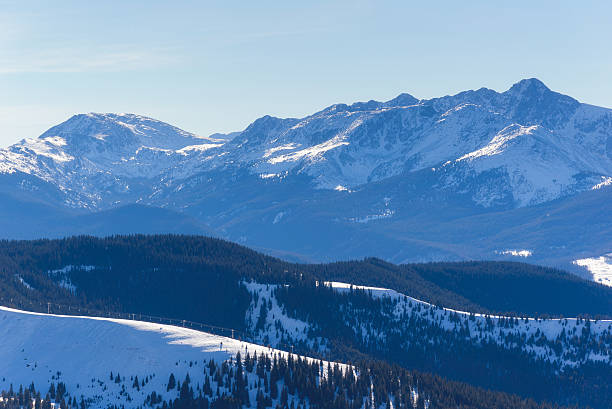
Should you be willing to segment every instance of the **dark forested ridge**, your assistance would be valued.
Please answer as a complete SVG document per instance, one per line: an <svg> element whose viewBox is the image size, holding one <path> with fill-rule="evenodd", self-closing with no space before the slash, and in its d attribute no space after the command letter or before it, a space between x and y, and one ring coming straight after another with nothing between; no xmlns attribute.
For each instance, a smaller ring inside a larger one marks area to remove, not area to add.
<svg viewBox="0 0 612 409"><path fill-rule="evenodd" d="M361 261L335 263L315 266L319 276L327 280L334 280L359 285L377 286L392 289L415 298L437 305L464 311L508 315L551 317L555 316L574 317L578 316L607 317L612 316L612 289L586 280L561 270L516 262L478 261L462 262L446 262L394 265L378 259L366 259Z"/></svg>
<svg viewBox="0 0 612 409"><path fill-rule="evenodd" d="M119 305L128 311L138 310L155 296L188 299L191 291L210 291L205 296L213 297L232 292L238 304L242 303L238 283L239 279L272 283L323 280L345 281L354 284L386 287L437 305L472 312L538 316L575 316L612 317L612 289L555 269L510 262L478 262L395 265L376 259L315 265L289 263L223 240L194 236L159 235L149 236L136 235L99 238L85 236L56 240L0 241L0 271L9 278L18 275L29 283L39 297L67 297L66 291L59 291L48 272L71 266L92 266L89 273L71 274L70 278L79 289L77 295L83 302ZM5 278L2 290L5 295L19 296L23 288L9 289ZM177 311L169 311L166 306L163 311L177 314L186 319L193 319L177 306ZM157 298L147 311L156 314ZM219 310L206 319L214 319ZM220 291L226 284L233 287ZM31 290L26 296L35 296Z"/></svg>
<svg viewBox="0 0 612 409"><path fill-rule="evenodd" d="M376 259L313 265L289 263L226 241L196 236L148 235L99 238L85 236L56 240L0 241L0 302L10 306L46 311L46 302L104 311L138 313L194 321L238 330L267 345L294 345L300 353L342 361L371 360L440 375L458 381L560 404L590 405L599 409L611 404L609 360L612 331L593 321L598 333L591 329L591 320L612 316L612 289L558 270L510 262L478 262L395 265ZM473 326L473 315L440 317L441 308L402 305L353 291L344 295L320 285L323 280L390 288L436 305L477 313L503 313L516 317ZM542 331L530 332L520 317L580 316L585 318L565 328L557 337L547 338ZM307 341L287 331L280 317L273 314L280 314L307 324ZM269 287L266 293L254 293L252 283ZM594 363L589 354L600 354L605 361ZM476 406L467 398L462 407L490 407ZM244 318L255 309L254 321ZM565 360L577 366L563 368ZM544 356L536 355L537 350L549 351Z"/></svg>

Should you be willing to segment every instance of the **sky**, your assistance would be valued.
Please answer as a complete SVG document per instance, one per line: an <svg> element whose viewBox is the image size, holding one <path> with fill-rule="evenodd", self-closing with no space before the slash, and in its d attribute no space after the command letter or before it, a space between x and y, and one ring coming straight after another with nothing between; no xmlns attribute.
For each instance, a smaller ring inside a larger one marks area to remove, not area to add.
<svg viewBox="0 0 612 409"><path fill-rule="evenodd" d="M522 78L537 77L552 89L591 104L612 107L612 1L522 1L503 2L480 1L308 1L140 1L0 1L0 146L6 146L26 137L32 137L80 112L129 112L150 116L200 135L241 130L260 116L302 117L335 103L390 99L405 91L419 98L430 98L482 87L503 91Z"/></svg>

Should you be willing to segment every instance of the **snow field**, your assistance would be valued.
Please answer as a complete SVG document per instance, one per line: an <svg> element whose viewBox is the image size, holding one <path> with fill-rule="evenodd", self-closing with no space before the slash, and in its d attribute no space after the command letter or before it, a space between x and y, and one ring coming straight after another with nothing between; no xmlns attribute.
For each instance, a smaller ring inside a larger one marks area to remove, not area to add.
<svg viewBox="0 0 612 409"><path fill-rule="evenodd" d="M592 274L592 280L601 284L609 286L612 286L612 253L603 256L590 258L579 259L574 261L574 264L584 267Z"/></svg>
<svg viewBox="0 0 612 409"><path fill-rule="evenodd" d="M16 389L21 384L26 386L33 382L38 390L46 391L51 383L64 382L70 395L93 403L93 407L105 407L120 403L128 407L136 407L143 404L147 395L154 391L162 396L164 400L177 398L178 390L167 391L168 378L172 372L178 382L183 381L188 373L194 390L203 385L206 365L212 359L218 364L235 357L239 351L243 357L248 353L290 355L286 352L237 340L179 327L145 322L117 319L52 315L22 311L0 306L0 363L0 389L8 390L11 383ZM138 390L133 388L133 379L137 375L139 383L148 378L148 382ZM120 375L122 379L120 384L110 380L111 371L114 376ZM256 389L250 391L252 405L255 401ZM217 386L211 378L213 389ZM256 379L248 379L251 384Z"/></svg>

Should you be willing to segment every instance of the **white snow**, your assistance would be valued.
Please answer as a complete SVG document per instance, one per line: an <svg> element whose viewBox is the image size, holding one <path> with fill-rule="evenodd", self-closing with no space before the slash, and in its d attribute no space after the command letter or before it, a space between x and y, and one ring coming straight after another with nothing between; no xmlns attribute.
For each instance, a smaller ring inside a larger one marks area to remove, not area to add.
<svg viewBox="0 0 612 409"><path fill-rule="evenodd" d="M66 273L77 270L87 271L91 271L98 267L91 265L67 265L59 269L51 270L47 273L50 275L55 275L59 274Z"/></svg>
<svg viewBox="0 0 612 409"><path fill-rule="evenodd" d="M593 282L594 281L604 285L612 286L612 253L603 256L590 258L579 259L574 261L574 264L587 268L592 275Z"/></svg>
<svg viewBox="0 0 612 409"><path fill-rule="evenodd" d="M286 150L291 150L295 149L300 145L293 143L283 145L274 147L267 149L263 155L263 158L267 158L279 151Z"/></svg>
<svg viewBox="0 0 612 409"><path fill-rule="evenodd" d="M497 251L494 253L501 255L509 255L517 257L521 257L525 258L529 257L533 254L531 250L523 249L509 249L505 250Z"/></svg>
<svg viewBox="0 0 612 409"><path fill-rule="evenodd" d="M59 286L66 289L73 294L76 294L77 288L74 284L69 278L68 273L79 270L87 272L93 270L98 267L91 265L67 265L59 269L51 270L47 272L48 275L55 279Z"/></svg>
<svg viewBox="0 0 612 409"><path fill-rule="evenodd" d="M390 209L386 209L380 213L376 214L367 215L362 217L357 217L349 218L348 220L352 222L359 223L370 223L368 222L384 219L390 218L394 215L395 211Z"/></svg>
<svg viewBox="0 0 612 409"><path fill-rule="evenodd" d="M224 143L219 143L215 144L207 144L191 145L177 150L176 152L183 155L186 155L192 152L202 152L215 148L221 147Z"/></svg>
<svg viewBox="0 0 612 409"><path fill-rule="evenodd" d="M335 289L344 290L351 290L349 289L362 290L367 291L376 296L387 295L395 297L402 295L394 290L385 288L368 286L355 285L347 283L338 282L332 281L327 281L323 284Z"/></svg>
<svg viewBox="0 0 612 409"><path fill-rule="evenodd" d="M283 310L274 296L273 291L279 286L275 285L262 284L254 282L245 282L244 284L252 295L256 295L257 303L252 302L247 311L246 317L246 321L251 329L255 329L262 306L263 302L267 302L271 303L271 309L268 311L264 327L260 332L260 337L259 341L266 344L275 344L283 341L288 336L297 341L306 341L309 325L305 322L289 317ZM286 333L282 333L278 331L277 321L281 324Z"/></svg>
<svg viewBox="0 0 612 409"><path fill-rule="evenodd" d="M25 287L30 290L32 289L32 286L23 279L20 275L16 274L15 277L16 278L20 281L20 283L24 285L24 287Z"/></svg>
<svg viewBox="0 0 612 409"><path fill-rule="evenodd" d="M277 156L268 160L269 164L277 164L283 162L294 162L304 158L313 159L322 156L323 153L341 146L350 144L344 138L339 136L317 145L287 154Z"/></svg>
<svg viewBox="0 0 612 409"><path fill-rule="evenodd" d="M605 177L603 176L601 177L602 181L594 186L590 189L595 190L600 189L606 186L608 186L612 185L612 177Z"/></svg>
<svg viewBox="0 0 612 409"><path fill-rule="evenodd" d="M35 155L52 159L53 161L61 163L70 161L75 158L60 149L58 149L68 144L63 138L56 136L50 137L32 139L27 139L26 142L25 149L32 151Z"/></svg>
<svg viewBox="0 0 612 409"><path fill-rule="evenodd" d="M539 128L539 126L531 126L527 127L516 124L513 124L503 129L485 146L473 152L471 152L457 159L456 162L467 160L472 160L484 156L491 156L496 155L502 152L507 148L507 144L514 139L518 138L525 135L529 135Z"/></svg>
<svg viewBox="0 0 612 409"><path fill-rule="evenodd" d="M77 115L36 139L26 139L5 149L0 149L0 173L25 173L39 178L56 186L66 195L64 203L72 207L94 208L106 205L99 190L100 186L106 186L115 191L130 193L121 178L146 178L150 179L175 178L191 175L207 163L209 158L203 156L215 151L214 157L221 157L223 152L217 152L227 141L197 136L153 119L131 114L91 114Z"/></svg>
<svg viewBox="0 0 612 409"><path fill-rule="evenodd" d="M259 175L259 177L262 179L270 179L275 178L280 176L280 174L274 173L264 173Z"/></svg>
<svg viewBox="0 0 612 409"><path fill-rule="evenodd" d="M275 224L279 223L286 214L286 212L282 212L282 211L278 213L277 213L274 218L272 224Z"/></svg>
<svg viewBox="0 0 612 409"><path fill-rule="evenodd" d="M166 391L166 383L172 372L179 381L189 374L193 384L203 384L205 364L213 358L218 364L239 353L279 353L287 357L286 352L186 328L146 322L107 318L64 316L35 313L0 307L0 363L0 388L8 390L10 384L16 387L34 382L36 388L45 392L51 383L64 382L70 394L80 400L81 396L92 401L94 407L107 407L114 404L125 405L126 408L142 406L146 396L154 391L162 395L164 399L176 398L177 390ZM149 382L138 391L131 388L133 375L141 381L149 376ZM110 371L125 378L119 385L110 380ZM132 400L128 402L121 392L123 384Z"/></svg>

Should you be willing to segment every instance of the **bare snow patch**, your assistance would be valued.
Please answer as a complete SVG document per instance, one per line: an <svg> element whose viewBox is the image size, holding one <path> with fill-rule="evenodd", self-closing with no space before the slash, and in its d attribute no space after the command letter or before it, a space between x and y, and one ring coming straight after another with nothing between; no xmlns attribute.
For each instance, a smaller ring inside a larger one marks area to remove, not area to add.
<svg viewBox="0 0 612 409"><path fill-rule="evenodd" d="M516 124L512 124L502 130L485 146L477 150L464 155L455 161L458 162L466 160L471 160L485 156L491 156L499 154L505 150L511 141L519 137L532 134L539 127L538 125L530 126L521 126Z"/></svg>
<svg viewBox="0 0 612 409"><path fill-rule="evenodd" d="M279 223L286 214L286 212L282 212L282 211L278 213L277 213L272 223L272 224L276 224Z"/></svg>
<svg viewBox="0 0 612 409"><path fill-rule="evenodd" d="M20 281L23 286L30 290L32 289L32 286L23 279L20 275L16 274L15 273L15 278L19 281Z"/></svg>
<svg viewBox="0 0 612 409"><path fill-rule="evenodd" d="M601 284L609 286L612 286L612 252L603 256L598 257L575 260L573 264L584 267L592 274L592 280Z"/></svg>
<svg viewBox="0 0 612 409"><path fill-rule="evenodd" d="M322 284L331 288L342 291L349 290L361 290L366 291L376 296L387 295L393 297L400 297L403 295L396 291L386 288L357 285L347 283L331 281L326 281Z"/></svg>
<svg viewBox="0 0 612 409"><path fill-rule="evenodd" d="M533 254L531 250L521 249L509 249L505 250L497 251L494 253L501 255L508 255L517 257L521 257L525 258L529 257Z"/></svg>
<svg viewBox="0 0 612 409"><path fill-rule="evenodd" d="M335 137L320 144L288 154L278 156L267 160L271 164L276 164L284 162L294 162L304 158L313 159L320 156L326 152L341 146L350 144L341 137Z"/></svg>
<svg viewBox="0 0 612 409"><path fill-rule="evenodd" d="M69 273L73 271L84 271L86 272L94 270L97 266L87 265L67 265L62 268L48 271L47 273L50 277L54 278L57 283L60 287L65 289L72 293L72 294L76 294L77 288L73 283L69 277Z"/></svg>
<svg viewBox="0 0 612 409"><path fill-rule="evenodd" d="M190 145L182 148L176 151L178 153L183 155L187 155L188 153L195 152L202 152L206 151L210 149L217 148L223 145L223 143L209 143L211 144L206 144Z"/></svg>
<svg viewBox="0 0 612 409"><path fill-rule="evenodd" d="M612 185L612 177L606 177L602 176L602 181L591 188L591 190L597 190L602 188L606 186Z"/></svg>
<svg viewBox="0 0 612 409"><path fill-rule="evenodd" d="M276 173L264 173L259 175L259 177L262 179L270 179L275 178L280 176L280 174Z"/></svg>
<svg viewBox="0 0 612 409"><path fill-rule="evenodd" d="M58 148L60 148L66 145L66 141L62 138L58 136L53 136L44 138L28 139L25 140L26 143L22 149L22 152L28 150L40 157L46 157L58 163L71 161L75 158Z"/></svg>
<svg viewBox="0 0 612 409"><path fill-rule="evenodd" d="M285 145L273 147L269 149L266 150L263 156L265 158L267 158L279 151L286 150L291 150L295 149L300 146L299 145L294 143L290 143Z"/></svg>
<svg viewBox="0 0 612 409"><path fill-rule="evenodd" d="M96 266L88 265L67 265L62 268L54 270L51 270L47 273L50 275L55 275L63 273L68 273L75 270L90 271L96 268Z"/></svg>
<svg viewBox="0 0 612 409"><path fill-rule="evenodd" d="M367 215L363 217L357 217L349 218L349 221L357 223L370 223L368 222L384 219L390 218L394 215L395 211L390 209L386 209L382 212L377 214Z"/></svg>

